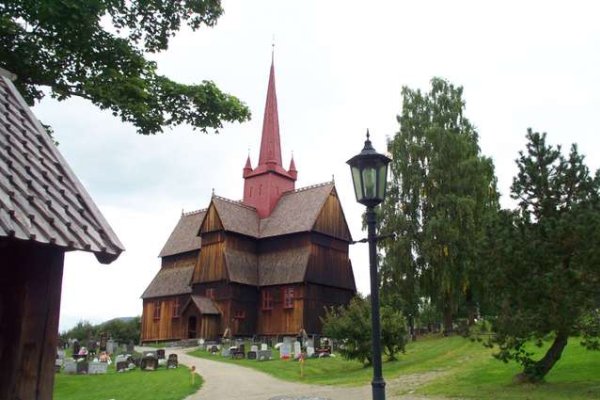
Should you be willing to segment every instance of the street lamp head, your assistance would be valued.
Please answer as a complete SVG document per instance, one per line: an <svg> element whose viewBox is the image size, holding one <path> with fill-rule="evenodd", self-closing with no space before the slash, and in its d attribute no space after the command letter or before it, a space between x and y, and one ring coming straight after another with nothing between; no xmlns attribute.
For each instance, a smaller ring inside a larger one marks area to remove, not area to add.
<svg viewBox="0 0 600 400"><path fill-rule="evenodd" d="M346 162L350 165L355 192L357 202L369 207L373 207L381 203L385 198L387 178L387 167L391 159L382 154L376 152L371 143L369 132L367 129L367 138L361 152Z"/></svg>

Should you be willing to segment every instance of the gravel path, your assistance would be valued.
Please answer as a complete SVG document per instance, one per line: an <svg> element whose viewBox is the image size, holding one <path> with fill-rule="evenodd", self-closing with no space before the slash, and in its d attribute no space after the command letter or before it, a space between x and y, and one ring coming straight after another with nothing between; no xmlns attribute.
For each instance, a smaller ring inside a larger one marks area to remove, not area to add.
<svg viewBox="0 0 600 400"><path fill-rule="evenodd" d="M196 393L190 396L185 400L267 400L271 399L284 400L295 398L305 400L320 398L334 400L362 400L371 398L371 386L349 387L342 387L306 384L283 381L261 372L248 368L230 364L193 357L185 354L192 349L168 349L166 354L177 353L179 362L189 367L195 366L197 373L203 377L204 383L201 389ZM409 395L393 396L394 387L412 389L433 378L440 373L429 373L406 376L389 382L386 388L386 400L421 400L425 397Z"/></svg>

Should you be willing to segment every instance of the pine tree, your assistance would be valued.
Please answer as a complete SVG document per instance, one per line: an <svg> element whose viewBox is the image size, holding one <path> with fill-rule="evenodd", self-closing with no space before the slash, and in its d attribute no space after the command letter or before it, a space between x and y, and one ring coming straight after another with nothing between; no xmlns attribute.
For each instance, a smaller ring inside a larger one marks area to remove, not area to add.
<svg viewBox="0 0 600 400"><path fill-rule="evenodd" d="M497 357L505 361L515 360L523 365L523 372L518 376L520 380L532 382L542 380L560 358L570 336L581 333L586 334L586 342L590 348L597 347L600 332L596 329L600 302L600 204L599 199L600 177L592 177L575 144L565 159L560 148L546 144L546 135L528 130L526 152L521 152L517 161L518 171L511 188L511 197L518 201L518 209L511 211L503 211L487 241L491 263L487 276L487 292L498 307L497 316L493 321L494 336L491 343L499 345L500 350ZM532 340L541 345L547 337L552 337L552 343L543 357L536 361L525 345Z"/></svg>

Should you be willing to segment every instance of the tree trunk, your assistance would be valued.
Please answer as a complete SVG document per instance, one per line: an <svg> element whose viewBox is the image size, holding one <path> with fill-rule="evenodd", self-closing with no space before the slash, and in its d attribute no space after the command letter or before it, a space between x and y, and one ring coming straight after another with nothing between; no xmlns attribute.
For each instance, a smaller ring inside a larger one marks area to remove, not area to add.
<svg viewBox="0 0 600 400"><path fill-rule="evenodd" d="M447 302L445 306L444 304L443 313L443 335L446 336L452 335L453 331L453 324L452 307Z"/></svg>
<svg viewBox="0 0 600 400"><path fill-rule="evenodd" d="M473 298L473 294L470 288L467 288L466 295L466 302L468 314L468 326L471 327L475 324L475 320L477 315L477 307L475 303Z"/></svg>
<svg viewBox="0 0 600 400"><path fill-rule="evenodd" d="M553 367L560 358L565 347L566 347L568 340L568 334L561 332L559 332L551 346L542 359L525 368L524 371L516 376L516 380L520 382L527 382L534 383L542 381L546 375Z"/></svg>

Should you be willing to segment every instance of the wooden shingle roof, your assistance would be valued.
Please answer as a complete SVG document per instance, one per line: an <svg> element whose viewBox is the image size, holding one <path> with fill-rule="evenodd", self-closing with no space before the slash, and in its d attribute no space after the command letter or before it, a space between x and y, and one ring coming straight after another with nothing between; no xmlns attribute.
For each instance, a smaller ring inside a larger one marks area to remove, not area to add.
<svg viewBox="0 0 600 400"><path fill-rule="evenodd" d="M192 295L188 301L184 305L181 310L182 314L191 304L195 305L198 310L201 314L210 315L220 315L221 313L219 309L213 300L209 298L201 296L196 295Z"/></svg>
<svg viewBox="0 0 600 400"><path fill-rule="evenodd" d="M334 188L333 182L329 182L284 193L280 199L270 216L260 221L260 237L264 238L294 233L310 231L313 227L328 196Z"/></svg>
<svg viewBox="0 0 600 400"><path fill-rule="evenodd" d="M197 234L205 214L206 214L206 210L199 210L197 211L182 214L180 219L168 239L158 257L163 257L201 249L201 239Z"/></svg>
<svg viewBox="0 0 600 400"><path fill-rule="evenodd" d="M277 285L303 282L305 277L307 267L310 255L310 247L300 247L281 251L262 254L259 257L259 286Z"/></svg>
<svg viewBox="0 0 600 400"><path fill-rule="evenodd" d="M68 165L46 132L9 79L0 73L0 237L53 245L67 250L79 250L93 252L101 263L111 263L125 249L83 186Z"/></svg>
<svg viewBox="0 0 600 400"><path fill-rule="evenodd" d="M190 284L194 268L194 266L189 266L185 267L162 268L157 274L144 292L141 297L143 299L170 296L191 293L191 288Z"/></svg>
<svg viewBox="0 0 600 400"><path fill-rule="evenodd" d="M239 233L251 237L258 237L259 233L259 218L255 208L242 204L241 202L229 200L219 196L213 196L212 201L216 208L224 228L227 231Z"/></svg>
<svg viewBox="0 0 600 400"><path fill-rule="evenodd" d="M228 248L224 250L225 259L228 275L230 281L254 286L258 285L258 259L257 255L250 252L241 251Z"/></svg>

